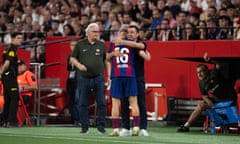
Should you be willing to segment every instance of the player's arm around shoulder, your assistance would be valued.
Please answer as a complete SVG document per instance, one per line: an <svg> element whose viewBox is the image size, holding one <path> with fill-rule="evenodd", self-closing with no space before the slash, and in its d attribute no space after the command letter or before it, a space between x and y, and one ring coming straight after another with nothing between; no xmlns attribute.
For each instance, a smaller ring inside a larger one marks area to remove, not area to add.
<svg viewBox="0 0 240 144"><path fill-rule="evenodd" d="M141 42L137 42L129 40L119 38L119 37L115 38L111 41L116 44L121 44L129 46L135 48L140 49L144 49L145 47L145 45Z"/></svg>

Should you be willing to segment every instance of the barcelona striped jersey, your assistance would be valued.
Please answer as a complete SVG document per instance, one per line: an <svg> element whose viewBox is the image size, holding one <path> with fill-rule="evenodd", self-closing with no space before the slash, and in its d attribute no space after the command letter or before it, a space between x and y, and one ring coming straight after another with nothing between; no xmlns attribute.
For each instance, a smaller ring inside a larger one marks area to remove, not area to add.
<svg viewBox="0 0 240 144"><path fill-rule="evenodd" d="M123 56L116 57L112 57L111 62L112 67L111 70L111 77L134 77L136 76L134 66L134 61L135 49L130 47L131 46L122 45L112 43L110 44L109 53L115 51L115 50L119 50L122 54L123 52Z"/></svg>

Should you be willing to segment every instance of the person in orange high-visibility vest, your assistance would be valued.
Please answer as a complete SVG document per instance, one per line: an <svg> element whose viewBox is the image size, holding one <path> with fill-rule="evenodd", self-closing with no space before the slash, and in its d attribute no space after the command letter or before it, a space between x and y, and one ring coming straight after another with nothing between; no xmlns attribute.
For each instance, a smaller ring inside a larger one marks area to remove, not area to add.
<svg viewBox="0 0 240 144"><path fill-rule="evenodd" d="M34 92L32 91L37 89L37 82L36 75L32 72L31 71L26 69L26 65L24 61L22 60L18 60L18 75L17 79L19 88L20 95L21 94L25 104L30 104L31 97L33 93Z"/></svg>

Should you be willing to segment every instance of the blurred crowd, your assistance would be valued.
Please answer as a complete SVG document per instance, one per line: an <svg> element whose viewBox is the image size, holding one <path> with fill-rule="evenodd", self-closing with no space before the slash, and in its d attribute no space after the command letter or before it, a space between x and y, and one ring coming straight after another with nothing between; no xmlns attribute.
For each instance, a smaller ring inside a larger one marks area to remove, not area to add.
<svg viewBox="0 0 240 144"><path fill-rule="evenodd" d="M108 41L116 36L118 31L123 27L129 25L137 25L140 29L140 35L141 39L146 40L168 41L173 40L184 40L235 39L240 39L240 0L0 0L0 43L9 43L11 40L10 34L15 31L20 31L24 33L25 49L32 51L31 58L33 62L45 61L41 55L43 55L45 51L43 45L45 37L56 36L76 36L80 38L86 37L84 30L89 23L94 22L99 23L101 30L101 40Z"/></svg>

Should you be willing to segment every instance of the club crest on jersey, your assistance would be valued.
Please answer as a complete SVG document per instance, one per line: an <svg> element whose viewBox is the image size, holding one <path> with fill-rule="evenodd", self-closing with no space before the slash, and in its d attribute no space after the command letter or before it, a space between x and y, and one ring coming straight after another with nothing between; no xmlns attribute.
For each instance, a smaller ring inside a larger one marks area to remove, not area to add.
<svg viewBox="0 0 240 144"><path fill-rule="evenodd" d="M13 51L11 51L7 54L11 57L14 57L15 56L15 52Z"/></svg>
<svg viewBox="0 0 240 144"><path fill-rule="evenodd" d="M100 55L100 49L96 49L96 51L95 55Z"/></svg>

